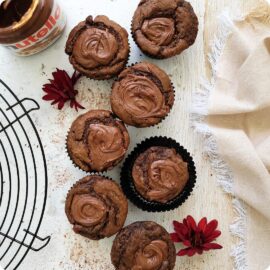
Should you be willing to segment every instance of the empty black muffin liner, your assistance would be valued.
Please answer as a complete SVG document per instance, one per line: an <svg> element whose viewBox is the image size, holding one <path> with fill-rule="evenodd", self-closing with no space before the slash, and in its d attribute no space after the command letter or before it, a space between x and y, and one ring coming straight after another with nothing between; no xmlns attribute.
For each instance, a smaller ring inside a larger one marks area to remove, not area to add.
<svg viewBox="0 0 270 270"><path fill-rule="evenodd" d="M175 104L175 88L173 83L170 78L171 86L173 91L174 97L174 101L171 107L170 106L170 111L162 118L160 118L160 121L158 123L151 125L145 127L137 126L130 125L126 123L117 115L112 111L115 117L119 119L125 123L125 125L130 126L132 126L140 129L152 127L158 126L160 124L170 115L171 111ZM118 75L123 71L128 68L132 67L137 64L142 63L140 62L135 62L130 65L126 66ZM115 82L119 81L118 76L114 81L112 85L112 89L113 87ZM169 76L165 71L165 70L162 69L165 73ZM146 62L148 61L143 61Z"/></svg>
<svg viewBox="0 0 270 270"><path fill-rule="evenodd" d="M164 137L151 137L138 144L132 152L126 159L123 166L121 171L121 175L120 179L122 188L125 194L130 201L139 208L145 211L152 212L160 212L169 211L177 208L185 202L192 192L196 182L196 170L195 165L193 159L187 150L174 140L170 138ZM153 146L161 146L165 147L174 148L178 154L182 157L184 161L188 163L189 179L186 185L180 194L175 198L167 203L163 203L150 201L142 197L138 192L135 187L132 176L132 169L135 162L137 158L140 154L148 149Z"/></svg>

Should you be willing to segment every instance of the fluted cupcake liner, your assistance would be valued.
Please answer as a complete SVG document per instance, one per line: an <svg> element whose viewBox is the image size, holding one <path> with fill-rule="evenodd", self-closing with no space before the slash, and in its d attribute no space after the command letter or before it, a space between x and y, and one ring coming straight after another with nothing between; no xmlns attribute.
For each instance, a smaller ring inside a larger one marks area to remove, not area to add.
<svg viewBox="0 0 270 270"><path fill-rule="evenodd" d="M160 212L169 211L177 208L185 202L192 192L196 182L196 170L195 165L193 159L187 150L173 139L165 137L151 137L138 144L135 148L131 153L126 159L122 168L121 175L121 185L124 192L130 201L139 208L145 211L152 212ZM132 169L135 162L139 155L148 149L154 146L161 146L165 147L174 148L178 154L182 157L184 161L188 163L189 179L186 185L180 194L175 198L167 203L163 203L150 201L142 197L138 192L135 187L133 180L132 173Z"/></svg>
<svg viewBox="0 0 270 270"><path fill-rule="evenodd" d="M170 114L172 109L175 104L175 87L173 83L170 78L172 88L174 95L174 101L171 107L170 106L170 110L163 118L162 117L158 123L151 125L150 125L146 127L135 126L135 127L140 129L153 127L157 126L163 122ZM133 63L125 67L122 71L128 68L132 67L137 64L139 64L142 62L136 62L134 63ZM121 119L113 112L114 116L124 122L127 126L129 126L131 125L127 124ZM119 81L118 76L114 81L112 85L113 88L114 83L118 81ZM161 69L167 74L168 75L165 71L165 70ZM145 61L143 62L148 62L146 61ZM120 71L119 75L121 73Z"/></svg>

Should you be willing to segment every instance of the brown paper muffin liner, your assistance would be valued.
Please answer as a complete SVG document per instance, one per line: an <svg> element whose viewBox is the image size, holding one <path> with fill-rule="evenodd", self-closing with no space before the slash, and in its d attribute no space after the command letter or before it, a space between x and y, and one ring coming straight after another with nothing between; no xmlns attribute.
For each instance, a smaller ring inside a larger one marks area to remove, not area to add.
<svg viewBox="0 0 270 270"><path fill-rule="evenodd" d="M170 78L172 88L174 95L174 101L171 107L170 106L170 111L162 118L159 119L161 120L157 123L152 125L150 125L146 127L134 126L135 127L141 129L146 128L153 127L157 126L165 120L170 114L173 107L175 103L175 88L173 83ZM126 68L128 68L132 67L137 64L142 63L140 62L135 62L130 65L126 66L122 71ZM124 122L126 126L130 126L130 125L126 123L121 119L113 112L114 116ZM113 88L114 83L120 80L117 78L116 78L113 83L112 86ZM165 72L164 69L163 71ZM145 62L147 62L146 60Z"/></svg>
<svg viewBox="0 0 270 270"><path fill-rule="evenodd" d="M187 150L174 140L170 138L164 137L151 137L138 144L135 148L127 158L125 161L121 171L121 185L124 192L130 201L139 208L145 211L152 212L160 212L169 211L177 208L185 202L190 195L195 185L196 181L196 170L195 165L193 159ZM135 162L137 158L140 154L148 149L153 146L161 146L165 147L174 148L178 154L182 157L184 161L188 163L189 179L186 185L180 194L175 198L167 203L163 203L150 201L141 196L137 191L134 184L132 176L132 169Z"/></svg>

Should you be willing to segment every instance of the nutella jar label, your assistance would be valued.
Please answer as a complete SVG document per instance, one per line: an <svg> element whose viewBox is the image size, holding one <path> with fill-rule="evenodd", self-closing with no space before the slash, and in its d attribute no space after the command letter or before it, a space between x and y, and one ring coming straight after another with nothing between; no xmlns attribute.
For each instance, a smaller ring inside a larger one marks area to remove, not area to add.
<svg viewBox="0 0 270 270"><path fill-rule="evenodd" d="M61 35L65 27L66 23L66 17L58 3L54 0L52 11L49 17L42 27L37 31L28 37L22 40L12 44L7 44L3 45L11 50L17 55L22 56L26 56L35 54L45 49L58 39Z"/></svg>

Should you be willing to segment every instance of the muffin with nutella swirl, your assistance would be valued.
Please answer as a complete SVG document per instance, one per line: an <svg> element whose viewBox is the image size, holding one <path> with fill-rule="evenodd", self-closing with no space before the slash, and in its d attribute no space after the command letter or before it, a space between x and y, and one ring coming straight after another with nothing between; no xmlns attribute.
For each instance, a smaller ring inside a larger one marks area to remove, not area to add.
<svg viewBox="0 0 270 270"><path fill-rule="evenodd" d="M65 206L65 210L68 220L73 226L74 232L93 240L97 240L114 235L116 233L122 228L126 219L128 208L127 200L118 184L102 176L96 175L89 175L77 182L68 193Z"/></svg>
<svg viewBox="0 0 270 270"><path fill-rule="evenodd" d="M181 205L187 198L190 194L194 186L196 178L196 172L193 160L188 152L174 140L166 137L152 137L139 144L126 160L122 169L121 182L124 191L129 199L140 208L147 211L166 211L171 210Z"/></svg>
<svg viewBox="0 0 270 270"><path fill-rule="evenodd" d="M71 32L67 41L65 52L69 55L70 62L76 70L92 79L109 79L119 74L124 67L125 67L128 60L130 49L128 41L128 34L126 30L116 23L105 16L97 16L94 20L92 16L88 16L86 20L78 24Z"/></svg>
<svg viewBox="0 0 270 270"><path fill-rule="evenodd" d="M138 127L148 127L159 123L169 114L174 102L174 92L172 84L167 74L157 66L147 62L142 62L127 68L119 74L117 81L113 84L111 96L111 104L113 112L122 120L127 124Z"/></svg>
<svg viewBox="0 0 270 270"><path fill-rule="evenodd" d="M176 254L175 247L172 241L171 241L169 233L161 226L154 222L147 221L143 222L136 222L124 228L119 232L114 241L111 252L111 259L115 269L120 270L171 270L175 267Z"/></svg>
<svg viewBox="0 0 270 270"><path fill-rule="evenodd" d="M178 153L173 148L158 146L153 146L138 156L133 166L132 175L136 190L145 198L150 201L154 201L162 203L166 203L176 197L184 188L189 178L188 165Z"/></svg>
<svg viewBox="0 0 270 270"><path fill-rule="evenodd" d="M179 54L184 50L191 46L196 40L198 29L198 19L191 5L184 0L141 0L134 14L132 24L132 34L135 41L144 53L154 58L168 58Z"/></svg>
<svg viewBox="0 0 270 270"><path fill-rule="evenodd" d="M76 166L87 172L94 171L104 171L112 168L118 164L124 157L130 143L128 131L122 121L116 119L110 111L102 110L92 110L78 117L73 123L67 137L67 150L70 157Z"/></svg>

